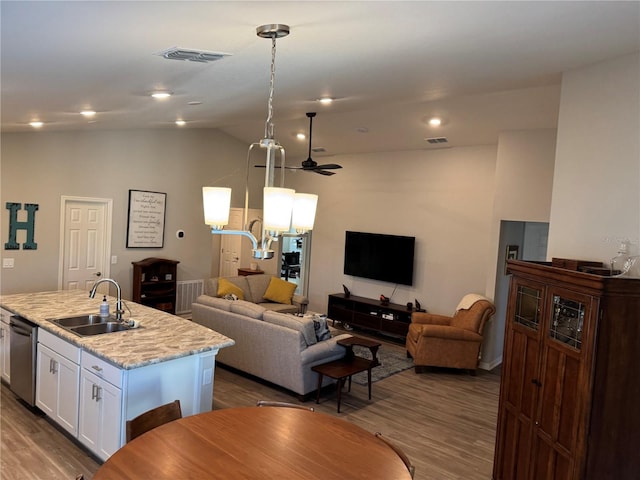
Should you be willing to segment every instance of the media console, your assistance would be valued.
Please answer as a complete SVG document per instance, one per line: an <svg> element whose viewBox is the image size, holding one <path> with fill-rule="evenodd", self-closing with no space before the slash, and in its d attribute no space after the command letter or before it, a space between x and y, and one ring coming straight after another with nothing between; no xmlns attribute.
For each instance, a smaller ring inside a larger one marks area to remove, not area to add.
<svg viewBox="0 0 640 480"><path fill-rule="evenodd" d="M377 300L351 295L347 298L344 293L330 294L328 298L328 318L334 321L339 321L357 327L380 333L396 336L406 337L413 310L408 310L405 305L391 303L383 305Z"/></svg>

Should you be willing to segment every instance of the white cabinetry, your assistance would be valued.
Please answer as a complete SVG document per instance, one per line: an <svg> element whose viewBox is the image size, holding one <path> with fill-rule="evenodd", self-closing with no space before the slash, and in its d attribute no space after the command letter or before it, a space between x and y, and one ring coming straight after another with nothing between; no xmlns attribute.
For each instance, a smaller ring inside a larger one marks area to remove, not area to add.
<svg viewBox="0 0 640 480"><path fill-rule="evenodd" d="M59 425L75 437L78 432L78 401L80 348L75 346L41 329L38 336L37 364L36 371L36 405Z"/></svg>
<svg viewBox="0 0 640 480"><path fill-rule="evenodd" d="M10 384L10 332L9 325L11 314L9 311L0 308L0 378Z"/></svg>
<svg viewBox="0 0 640 480"><path fill-rule="evenodd" d="M81 372L79 433L78 440L104 461L121 447L122 419L122 370L83 350L81 362L82 368Z"/></svg>

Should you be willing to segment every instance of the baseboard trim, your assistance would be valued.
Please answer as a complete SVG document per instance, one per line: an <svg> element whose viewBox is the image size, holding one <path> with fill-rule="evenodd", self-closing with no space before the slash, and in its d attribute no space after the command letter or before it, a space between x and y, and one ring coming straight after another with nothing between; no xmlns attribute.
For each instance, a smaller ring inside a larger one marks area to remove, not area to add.
<svg viewBox="0 0 640 480"><path fill-rule="evenodd" d="M502 363L502 356L500 356L500 357L491 362L481 362L479 363L478 368L480 368L484 370L491 371Z"/></svg>

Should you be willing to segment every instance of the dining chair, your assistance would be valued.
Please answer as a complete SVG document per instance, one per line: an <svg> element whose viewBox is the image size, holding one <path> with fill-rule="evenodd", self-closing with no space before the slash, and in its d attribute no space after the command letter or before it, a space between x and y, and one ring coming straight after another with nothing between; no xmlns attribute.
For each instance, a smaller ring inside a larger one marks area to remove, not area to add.
<svg viewBox="0 0 640 480"><path fill-rule="evenodd" d="M169 422L175 420L182 418L181 406L179 400L172 401L174 402L159 406L141 414L133 419L126 422L126 441L127 443L135 438L152 429Z"/></svg>
<svg viewBox="0 0 640 480"><path fill-rule="evenodd" d="M257 403L258 407L268 406L281 407L292 408L296 408L306 410L313 412L316 410L312 407L308 407L303 405L294 404L285 402L259 400Z"/></svg>
<svg viewBox="0 0 640 480"><path fill-rule="evenodd" d="M406 454L396 445L391 441L387 439L383 436L381 432L376 432L375 436L389 446L401 459L405 465L410 474L411 478L414 478L415 468Z"/></svg>

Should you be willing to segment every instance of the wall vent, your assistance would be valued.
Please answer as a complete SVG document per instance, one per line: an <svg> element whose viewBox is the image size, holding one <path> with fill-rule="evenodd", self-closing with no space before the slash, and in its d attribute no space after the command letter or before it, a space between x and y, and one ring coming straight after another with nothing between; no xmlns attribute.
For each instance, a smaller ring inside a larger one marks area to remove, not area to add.
<svg viewBox="0 0 640 480"><path fill-rule="evenodd" d="M445 137L434 137L430 138L426 138L425 140L430 144L446 144L448 143L448 139Z"/></svg>
<svg viewBox="0 0 640 480"><path fill-rule="evenodd" d="M204 280L191 280L187 281L177 281L176 315L188 313L192 312L192 304L197 298L199 296L203 294L204 284Z"/></svg>
<svg viewBox="0 0 640 480"><path fill-rule="evenodd" d="M222 59L232 54L225 53L201 51L190 49L188 49L173 47L155 54L167 59L204 63L208 63Z"/></svg>

